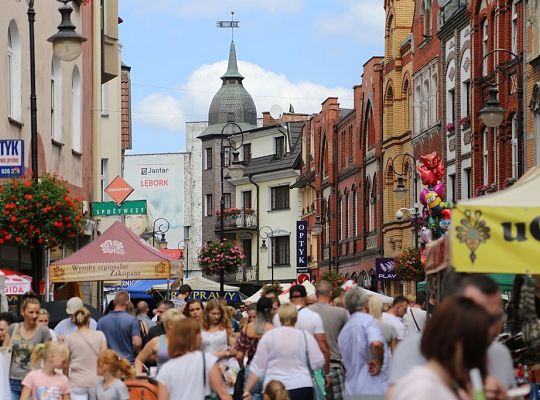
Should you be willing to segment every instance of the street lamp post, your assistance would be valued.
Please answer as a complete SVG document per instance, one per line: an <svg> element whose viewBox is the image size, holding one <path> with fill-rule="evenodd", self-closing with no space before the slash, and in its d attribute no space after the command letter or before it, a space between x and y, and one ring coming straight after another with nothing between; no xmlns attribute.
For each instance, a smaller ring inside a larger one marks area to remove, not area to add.
<svg viewBox="0 0 540 400"><path fill-rule="evenodd" d="M401 208L397 211L396 212L396 219L401 220L402 220L404 216L404 212L408 212L410 216L411 221L412 221L414 217L413 225L414 223L415 235L415 241L414 239L415 248L418 249L419 247L419 234L418 230L419 226L418 225L420 214L420 210L415 206L416 207L406 208Z"/></svg>
<svg viewBox="0 0 540 400"><path fill-rule="evenodd" d="M311 231L316 235L321 234L323 230L323 225L328 228L328 238L327 238L329 246L329 254L328 258L329 262L329 273L332 269L332 244L331 235L332 237L331 228L330 209L328 201L322 197L315 200L316 201L320 201L322 206L326 209L326 216L323 222L322 214L320 211L316 217L316 221Z"/></svg>
<svg viewBox="0 0 540 400"><path fill-rule="evenodd" d="M177 249L185 251L186 255L184 257L184 252L182 252L181 257L181 261L185 260L185 265L186 269L184 273L184 276L186 279L189 278L189 239L185 239L180 241L179 241L177 245Z"/></svg>
<svg viewBox="0 0 540 400"><path fill-rule="evenodd" d="M152 241L152 246L155 247L155 240L156 234L161 234L160 243L161 244L165 242L166 244L165 237L165 233L169 231L170 225L168 220L164 218L158 218L153 222ZM156 226L159 222L158 229L159 230L156 230Z"/></svg>
<svg viewBox="0 0 540 400"><path fill-rule="evenodd" d="M526 154L522 146L522 142L525 146L526 142L523 138L523 74L522 70L519 66L520 57L510 50L502 48L498 48L486 53L479 65L482 68L488 57L497 53L505 53L511 57L510 62L514 62L518 65L517 70L517 84L516 91L518 99L516 122L518 155L518 164L517 177L521 176L526 168L526 164L525 160ZM497 86L506 80L508 73L506 66L497 65L496 70L501 71L501 80L498 80L496 75L493 82L490 81L488 76L481 78L481 82L487 83L488 87L489 98L479 112L479 117L488 128L497 128L504 120L505 109L501 107L498 98L498 91ZM480 76L484 75L481 70Z"/></svg>
<svg viewBox="0 0 540 400"><path fill-rule="evenodd" d="M268 249L268 247L266 243L266 241L269 237L273 237L273 230L271 227L267 226L262 226L259 230L259 235L262 240L262 244L260 248L261 253L267 253ZM272 253L270 258L271 274L271 279L272 285L274 282L274 270L273 255Z"/></svg>
<svg viewBox="0 0 540 400"><path fill-rule="evenodd" d="M225 146L224 146L226 138L230 148L233 149L233 159L231 163L228 167L228 176L232 179L239 179L243 177L245 167L238 159L239 152L238 151L243 144L243 130L238 124L234 122L234 113L228 113L228 120L221 129L220 148L220 183L221 187L220 202L220 228L219 232L220 244L224 241L225 237L224 232L224 214L225 210L224 197L224 190ZM221 267L219 276L220 290L220 297L224 298L225 294L224 285L224 269ZM241 136L240 144L237 147L231 139L233 136L240 134ZM226 128L231 126L235 127L240 131L227 134L225 132Z"/></svg>
<svg viewBox="0 0 540 400"><path fill-rule="evenodd" d="M30 145L31 159L32 179L36 184L39 178L38 161L38 141L37 118L36 72L35 57L35 33L34 29L36 13L34 7L34 0L27 0L28 7L27 12L29 27L30 78L30 119L31 147ZM72 61L80 56L82 49L82 42L87 40L75 31L75 27L71 21L70 15L73 10L67 3L72 0L59 0L62 4L59 9L62 19L57 32L47 40L52 43L55 56L64 61ZM40 293L40 283L42 279L43 255L43 246L34 239L31 251L31 255L33 282L33 288L36 293Z"/></svg>

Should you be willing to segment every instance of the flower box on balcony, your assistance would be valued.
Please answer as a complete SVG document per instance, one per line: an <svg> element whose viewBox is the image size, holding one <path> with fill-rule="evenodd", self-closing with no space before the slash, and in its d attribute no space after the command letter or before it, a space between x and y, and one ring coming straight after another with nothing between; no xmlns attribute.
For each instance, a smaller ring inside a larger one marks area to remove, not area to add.
<svg viewBox="0 0 540 400"><path fill-rule="evenodd" d="M452 123L447 123L446 126L446 131L449 132L454 132L455 128L454 124Z"/></svg>

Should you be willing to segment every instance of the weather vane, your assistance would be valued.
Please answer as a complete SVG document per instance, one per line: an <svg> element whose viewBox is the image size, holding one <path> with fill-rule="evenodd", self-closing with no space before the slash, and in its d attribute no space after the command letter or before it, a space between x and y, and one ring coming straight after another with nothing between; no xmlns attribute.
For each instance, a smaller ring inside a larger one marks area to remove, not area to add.
<svg viewBox="0 0 540 400"><path fill-rule="evenodd" d="M217 21L216 26L219 28L231 28L231 35L233 41L234 39L234 28L239 28L239 22L238 20L234 20L234 11L231 11L231 20L229 21Z"/></svg>

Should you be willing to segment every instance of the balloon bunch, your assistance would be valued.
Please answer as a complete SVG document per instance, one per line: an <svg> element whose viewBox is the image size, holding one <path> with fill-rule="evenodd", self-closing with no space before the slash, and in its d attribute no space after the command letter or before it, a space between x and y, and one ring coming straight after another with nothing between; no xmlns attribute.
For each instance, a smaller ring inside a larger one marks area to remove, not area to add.
<svg viewBox="0 0 540 400"><path fill-rule="evenodd" d="M445 186L442 182L445 172L444 164L437 152L421 156L420 159L423 165L416 167L421 179L422 183L425 187L420 192L419 199L424 208L423 213L427 218L424 226L421 231L421 238L424 243L428 243L432 240L444 236L450 224L451 210L451 206L450 202L446 200Z"/></svg>

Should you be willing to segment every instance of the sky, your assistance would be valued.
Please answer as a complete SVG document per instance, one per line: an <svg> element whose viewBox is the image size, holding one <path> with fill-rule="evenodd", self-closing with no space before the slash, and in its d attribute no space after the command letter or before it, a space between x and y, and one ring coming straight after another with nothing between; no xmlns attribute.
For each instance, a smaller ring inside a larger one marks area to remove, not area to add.
<svg viewBox="0 0 540 400"><path fill-rule="evenodd" d="M286 112L291 104L298 113L319 113L321 103L328 97L337 95L343 108L353 108L353 86L361 83L362 66L370 57L384 54L384 17L383 0L119 0L119 14L123 21L120 27L120 38L122 45L122 61L131 67L133 148L131 154L185 151L185 122L206 121L211 100L221 85L219 77L225 73L231 37L231 29L216 28L216 21L231 19L231 10L235 12L234 19L239 21L239 28L233 31L240 73L244 76L244 85L255 101L258 117L276 103Z"/></svg>

